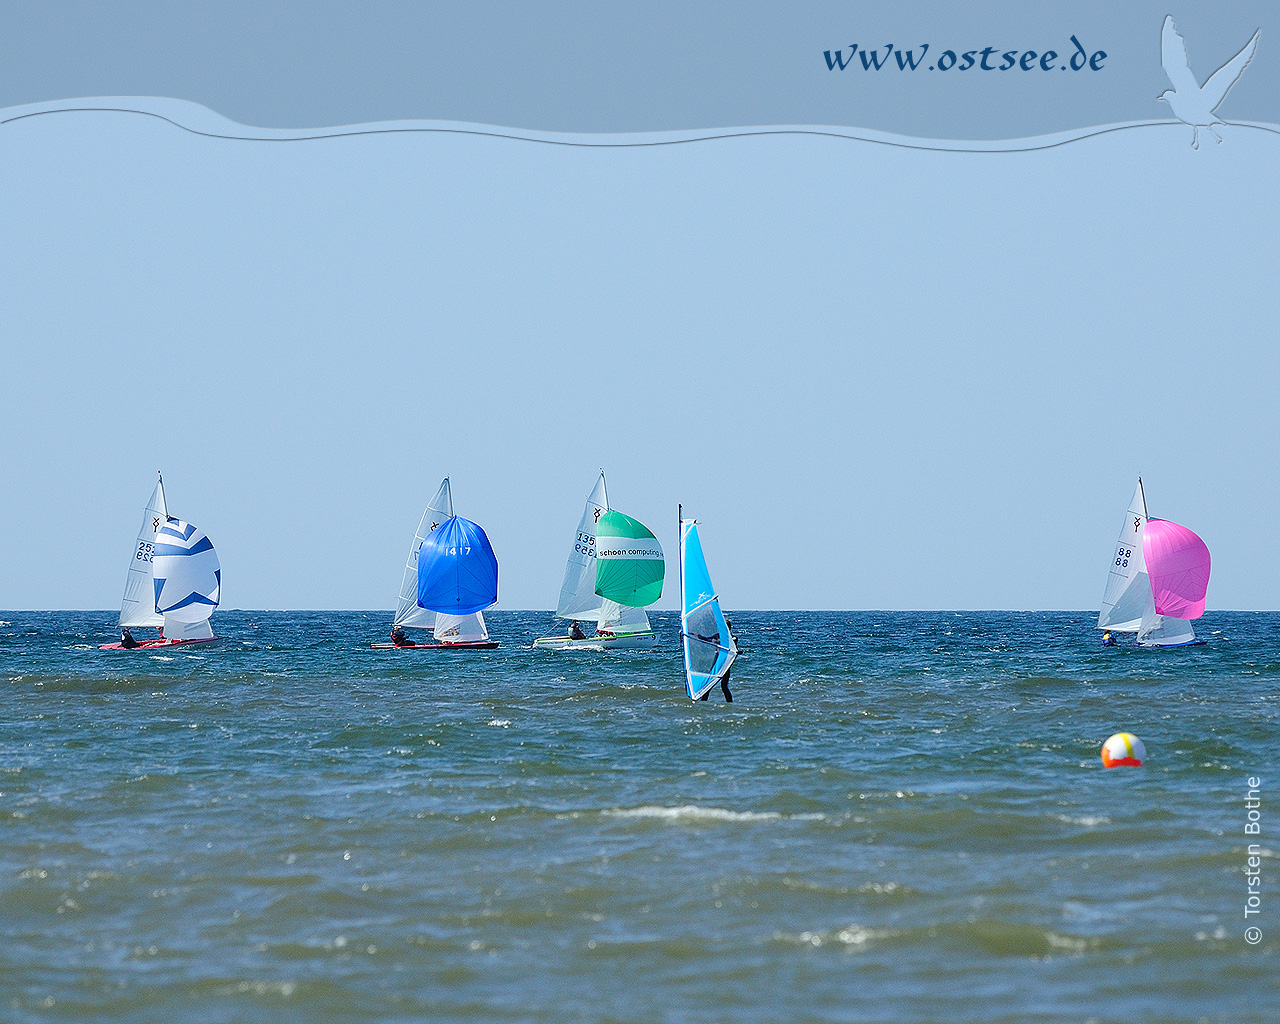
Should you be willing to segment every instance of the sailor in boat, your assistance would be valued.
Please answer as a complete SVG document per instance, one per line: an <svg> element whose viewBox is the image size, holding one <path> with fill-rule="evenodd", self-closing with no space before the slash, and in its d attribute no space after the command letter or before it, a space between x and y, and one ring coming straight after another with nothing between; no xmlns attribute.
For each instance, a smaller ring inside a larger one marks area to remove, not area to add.
<svg viewBox="0 0 1280 1024"><path fill-rule="evenodd" d="M1115 639L1109 631L1105 631L1102 638L1102 646L1116 646L1117 643Z"/></svg>
<svg viewBox="0 0 1280 1024"><path fill-rule="evenodd" d="M569 629L569 638L572 640L584 640L586 636L580 625L578 620L573 620Z"/></svg>
<svg viewBox="0 0 1280 1024"><path fill-rule="evenodd" d="M138 642L133 638L129 628L123 627L121 633L121 647L127 649L133 649L139 646Z"/></svg>
<svg viewBox="0 0 1280 1024"><path fill-rule="evenodd" d="M399 625L394 625L391 631L390 637L393 644L398 647L407 647L416 646L413 641L409 640L405 633L404 629Z"/></svg>

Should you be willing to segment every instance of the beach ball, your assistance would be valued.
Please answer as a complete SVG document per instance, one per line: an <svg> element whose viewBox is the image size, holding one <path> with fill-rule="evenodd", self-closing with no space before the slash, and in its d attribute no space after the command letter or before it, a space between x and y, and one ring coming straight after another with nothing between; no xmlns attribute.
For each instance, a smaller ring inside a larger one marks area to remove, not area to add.
<svg viewBox="0 0 1280 1024"><path fill-rule="evenodd" d="M1122 732L1109 737L1102 747L1101 758L1105 768L1111 768L1121 766L1141 766L1146 756L1145 746L1139 738L1131 733Z"/></svg>

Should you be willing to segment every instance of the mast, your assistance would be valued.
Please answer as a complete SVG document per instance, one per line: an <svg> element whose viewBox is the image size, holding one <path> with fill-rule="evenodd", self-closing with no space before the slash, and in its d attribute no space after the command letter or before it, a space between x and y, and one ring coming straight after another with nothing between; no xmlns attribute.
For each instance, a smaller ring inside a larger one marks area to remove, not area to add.
<svg viewBox="0 0 1280 1024"><path fill-rule="evenodd" d="M1147 505L1145 499L1145 491L1143 487L1141 475L1138 479L1138 487L1142 498L1143 512L1144 519L1150 518L1147 509Z"/></svg>
<svg viewBox="0 0 1280 1024"><path fill-rule="evenodd" d="M684 603L683 580L683 535L682 504L678 503L678 539L677 558L679 570L679 587L678 592L680 623L680 632L683 636L684 627L683 622L683 607Z"/></svg>

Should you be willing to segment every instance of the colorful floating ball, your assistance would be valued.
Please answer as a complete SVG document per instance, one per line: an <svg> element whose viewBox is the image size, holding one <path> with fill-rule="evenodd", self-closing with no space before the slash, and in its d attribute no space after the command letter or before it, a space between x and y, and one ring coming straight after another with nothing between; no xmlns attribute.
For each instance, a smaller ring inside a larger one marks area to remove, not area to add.
<svg viewBox="0 0 1280 1024"><path fill-rule="evenodd" d="M1139 738L1131 733L1121 732L1110 737L1102 747L1101 758L1105 768L1124 766L1141 766L1146 756L1145 746Z"/></svg>

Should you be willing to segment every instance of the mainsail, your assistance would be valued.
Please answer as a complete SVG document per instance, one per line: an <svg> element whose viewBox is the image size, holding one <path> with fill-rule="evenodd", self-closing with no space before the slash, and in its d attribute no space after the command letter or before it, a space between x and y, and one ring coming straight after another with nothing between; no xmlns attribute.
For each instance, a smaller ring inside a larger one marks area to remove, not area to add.
<svg viewBox="0 0 1280 1024"><path fill-rule="evenodd" d="M454 515L436 528L423 543L418 556L418 587L417 604L422 608L449 615L469 616L493 605L497 600L498 564L487 535L478 524Z"/></svg>
<svg viewBox="0 0 1280 1024"><path fill-rule="evenodd" d="M727 675L737 655L737 648L721 609L719 600L711 581L698 534L696 520L680 520L681 626L684 648L687 689L691 699L698 700Z"/></svg>
<svg viewBox="0 0 1280 1024"><path fill-rule="evenodd" d="M453 516L450 482L447 476L442 482L436 494L425 509L408 556L403 576L393 625L410 628L433 629L436 625L436 613L418 606L418 564L419 552L425 540L439 525Z"/></svg>
<svg viewBox="0 0 1280 1024"><path fill-rule="evenodd" d="M661 595L665 570L662 550L654 534L639 521L614 510L608 510L601 515L596 526L596 577L594 591L596 595L623 606L643 608L657 601Z"/></svg>
<svg viewBox="0 0 1280 1024"><path fill-rule="evenodd" d="M155 610L163 615L164 626L170 639L211 638L212 630L208 620L219 603L221 573L218 558L211 542L205 533L193 525L170 517L157 532L152 555Z"/></svg>
<svg viewBox="0 0 1280 1024"><path fill-rule="evenodd" d="M157 533L167 521L168 517L162 479L158 479L156 486L145 508L144 515L127 576L119 619L120 627L158 627L164 625L164 617L156 609L153 581L153 549Z"/></svg>
<svg viewBox="0 0 1280 1024"><path fill-rule="evenodd" d="M587 500L567 562L556 613L557 617L585 621L601 621L603 599L596 593L596 536L597 522L608 509L604 473L602 469L598 480Z"/></svg>
<svg viewBox="0 0 1280 1024"><path fill-rule="evenodd" d="M1142 482L1140 477L1121 530L1105 587L1097 628L1120 632L1131 632L1139 630L1146 607L1150 600L1150 587L1143 556L1143 530L1148 518Z"/></svg>

